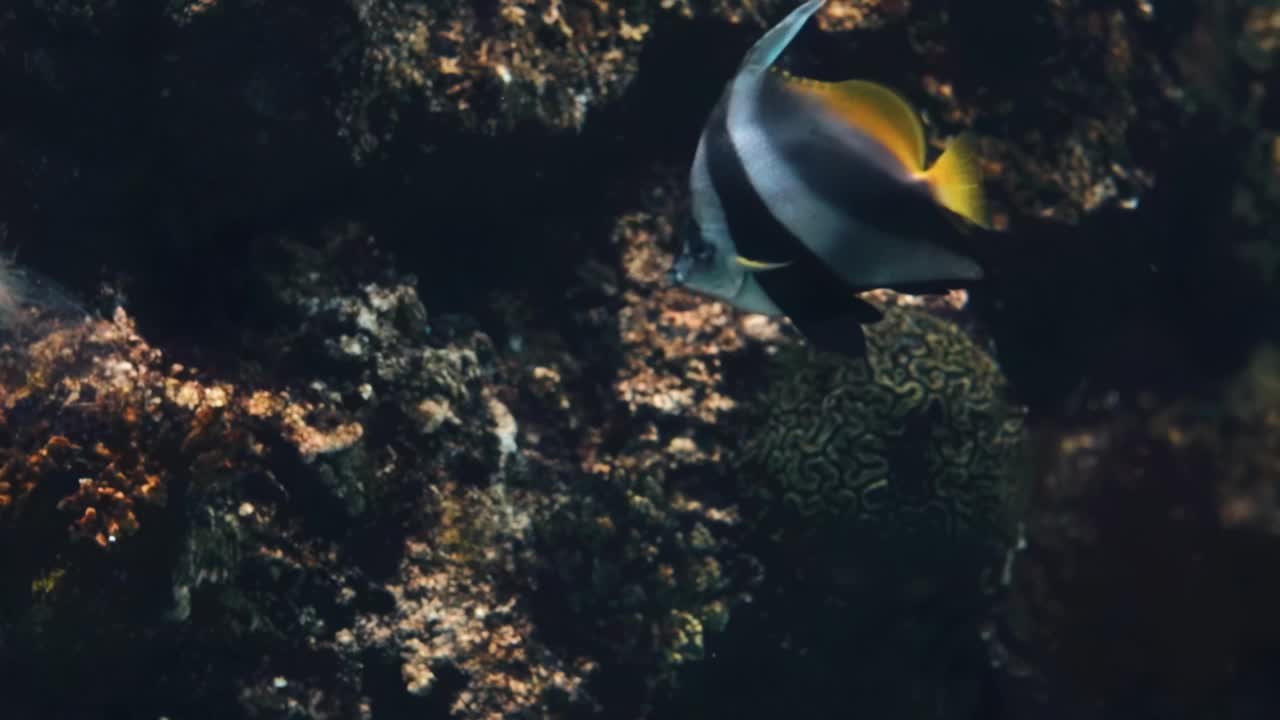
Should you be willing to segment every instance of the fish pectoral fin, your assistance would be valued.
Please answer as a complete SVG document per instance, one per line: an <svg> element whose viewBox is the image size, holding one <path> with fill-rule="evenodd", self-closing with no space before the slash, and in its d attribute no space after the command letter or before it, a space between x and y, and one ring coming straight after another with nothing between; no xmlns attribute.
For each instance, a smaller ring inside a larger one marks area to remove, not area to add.
<svg viewBox="0 0 1280 720"><path fill-rule="evenodd" d="M775 262L754 260L738 255L734 257L738 264L749 271L758 272L780 269L791 265L793 261Z"/></svg>
<svg viewBox="0 0 1280 720"><path fill-rule="evenodd" d="M846 123L871 137L883 146L910 172L920 172L924 167L926 149L924 132L917 113L900 94L884 86L864 80L851 80L832 83L785 75L787 86L794 91L817 99L821 104Z"/></svg>
<svg viewBox="0 0 1280 720"><path fill-rule="evenodd" d="M967 132L951 139L945 151L929 169L919 175L928 185L934 197L944 208L967 221L988 230L990 225L983 195L982 174L977 162L977 155L972 135Z"/></svg>

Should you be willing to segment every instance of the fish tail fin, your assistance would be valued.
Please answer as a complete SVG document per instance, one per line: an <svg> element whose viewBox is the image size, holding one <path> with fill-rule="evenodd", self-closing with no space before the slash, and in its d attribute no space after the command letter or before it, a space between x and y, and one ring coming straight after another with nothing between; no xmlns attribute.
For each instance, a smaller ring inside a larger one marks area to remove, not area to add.
<svg viewBox="0 0 1280 720"><path fill-rule="evenodd" d="M963 133L951 139L945 151L923 175L937 201L951 212L984 229L991 228L983 194L982 175L977 160L977 154L972 134Z"/></svg>

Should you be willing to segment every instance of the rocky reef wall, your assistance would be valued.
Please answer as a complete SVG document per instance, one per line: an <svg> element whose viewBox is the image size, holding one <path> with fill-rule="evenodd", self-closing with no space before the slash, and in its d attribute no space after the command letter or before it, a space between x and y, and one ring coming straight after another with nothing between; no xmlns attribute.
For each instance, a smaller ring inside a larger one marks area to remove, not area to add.
<svg viewBox="0 0 1280 720"><path fill-rule="evenodd" d="M774 0L324 0L320 2L35 0L0 10L0 241L37 282L0 347L0 704L11 718L676 718L876 715L951 718L1272 717L1280 703L1269 678L1280 659L1277 601L1277 272L1280 268L1280 7L1273 1L833 0L787 58L792 70L827 79L862 77L894 85L922 109L931 148L964 128L977 134L996 223L1014 239L1021 271L992 289L928 298L874 293L886 315L861 362L812 354L787 322L736 313L664 283L685 205L684 176L703 120L746 47L791 6Z"/></svg>

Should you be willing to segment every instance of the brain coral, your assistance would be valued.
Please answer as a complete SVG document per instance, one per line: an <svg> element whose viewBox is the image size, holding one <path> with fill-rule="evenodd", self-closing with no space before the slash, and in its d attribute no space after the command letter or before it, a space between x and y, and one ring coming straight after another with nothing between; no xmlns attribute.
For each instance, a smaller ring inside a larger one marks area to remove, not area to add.
<svg viewBox="0 0 1280 720"><path fill-rule="evenodd" d="M867 329L868 356L858 359L818 352L804 345L779 348L762 389L736 419L739 444L732 465L744 527L744 545L759 559L763 576L749 611L738 608L718 644L720 651L708 696L733 698L724 715L779 716L802 704L812 717L906 717L938 720L977 717L990 661L983 632L1001 603L1003 574L999 571L1017 531L1023 412L1006 398L1006 383L994 359L949 319L957 311L913 306L885 296L885 318Z"/></svg>
<svg viewBox="0 0 1280 720"><path fill-rule="evenodd" d="M1022 434L1022 414L1004 399L1005 382L994 360L955 326L921 309L891 307L881 323L868 327L868 358L857 361L804 349L784 353L777 364L737 462L747 496L756 502L758 519L770 517L781 527L813 529L839 525L891 536L906 533L963 537L1002 544L1011 531L1017 497L1014 469Z"/></svg>

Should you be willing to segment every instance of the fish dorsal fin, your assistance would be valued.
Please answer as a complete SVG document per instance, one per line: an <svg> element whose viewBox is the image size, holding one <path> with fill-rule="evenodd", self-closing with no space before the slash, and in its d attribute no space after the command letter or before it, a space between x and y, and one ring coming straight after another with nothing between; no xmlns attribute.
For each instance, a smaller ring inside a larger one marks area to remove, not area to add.
<svg viewBox="0 0 1280 720"><path fill-rule="evenodd" d="M747 53L740 67L740 71L764 72L774 63L794 37L802 28L805 22L825 4L825 0L810 0L797 8L760 38Z"/></svg>
<svg viewBox="0 0 1280 720"><path fill-rule="evenodd" d="M982 179L972 135L966 132L951 139L945 151L922 176L928 184L933 195L941 205L970 222L985 229L990 227L983 195Z"/></svg>
<svg viewBox="0 0 1280 720"><path fill-rule="evenodd" d="M783 73L789 88L816 98L838 117L875 140L888 150L908 172L918 173L924 170L925 150L924 132L917 113L903 97L891 89L869 81L854 80L832 83L800 78Z"/></svg>
<svg viewBox="0 0 1280 720"><path fill-rule="evenodd" d="M990 228L983 196L982 176L972 135L966 132L950 140L946 149L930 168L925 169L926 146L924 133L918 115L904 98L892 90L871 82L858 80L830 83L795 77L779 71L791 90L815 97L838 117L877 141L890 152L909 173L925 181L936 201L948 210L968 222L983 228Z"/></svg>

